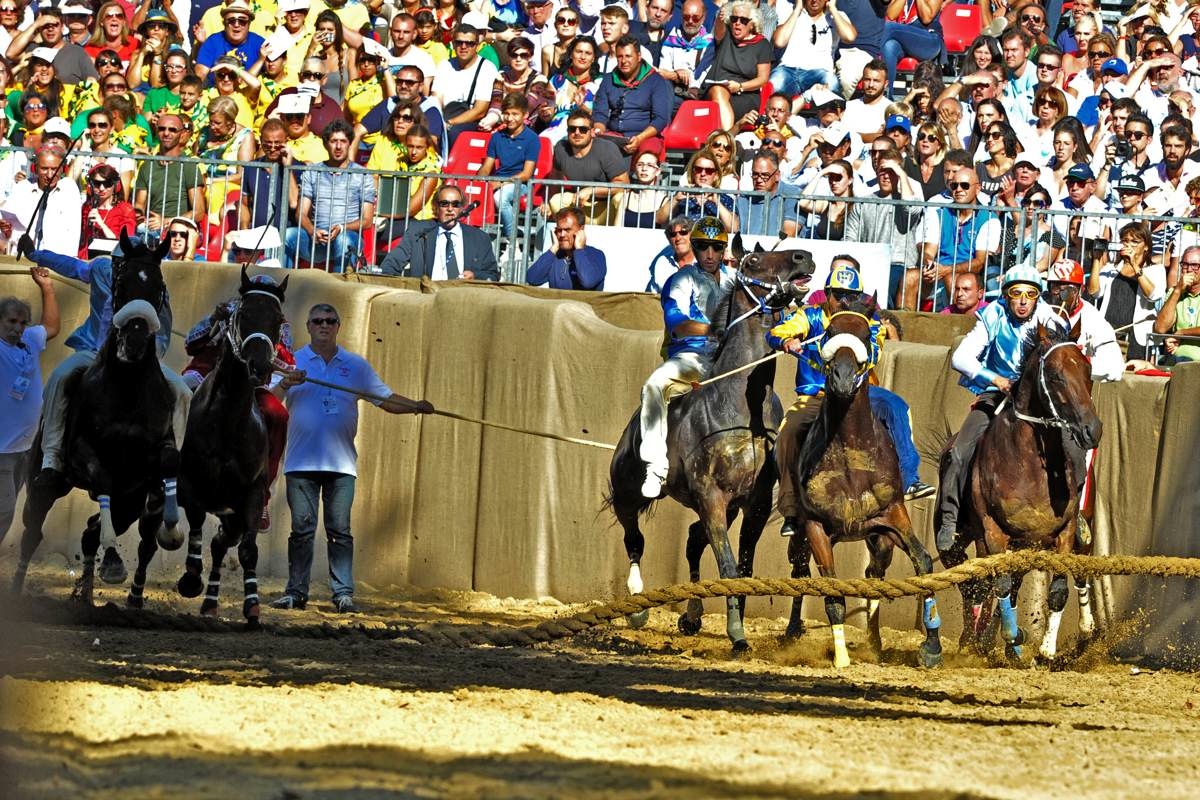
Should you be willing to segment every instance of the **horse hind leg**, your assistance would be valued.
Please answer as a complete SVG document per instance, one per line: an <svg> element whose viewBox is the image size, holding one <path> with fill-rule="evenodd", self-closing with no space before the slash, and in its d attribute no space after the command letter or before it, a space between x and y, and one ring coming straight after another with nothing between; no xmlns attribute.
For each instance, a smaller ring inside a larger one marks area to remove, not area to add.
<svg viewBox="0 0 1200 800"><path fill-rule="evenodd" d="M700 580L701 558L708 544L703 525L699 520L689 526L688 535L685 552L689 568L689 579L693 582ZM686 610L678 619L679 630L686 635L694 635L700 632L702 625L703 603L698 599L692 599L687 602Z"/></svg>
<svg viewBox="0 0 1200 800"><path fill-rule="evenodd" d="M252 525L240 538L240 543L238 549L238 558L243 572L244 582L244 594L243 615L247 621L247 626L252 629L259 628L260 606L256 573L258 554L257 541L257 532ZM262 504L258 502L255 507L260 508Z"/></svg>
<svg viewBox="0 0 1200 800"><path fill-rule="evenodd" d="M184 572L178 580L176 586L178 593L182 596L188 598L194 598L199 596L203 590L204 586L202 578L203 572L202 554L203 526L205 514L194 509L187 509L187 516L189 524L188 549L184 567Z"/></svg>
<svg viewBox="0 0 1200 800"><path fill-rule="evenodd" d="M99 549L101 537L99 515L93 515L88 521L87 525L81 537L81 548L83 558L80 573L73 587L71 597L72 601L92 606L93 600L96 556Z"/></svg>
<svg viewBox="0 0 1200 800"><path fill-rule="evenodd" d="M147 577L147 569L158 549L157 534L160 522L160 515L156 513L147 513L140 518L138 525L139 532L138 561L126 600L127 607L141 609L144 605L144 589Z"/></svg>
<svg viewBox="0 0 1200 800"><path fill-rule="evenodd" d="M791 566L791 578L811 578L811 569L810 565L811 551L807 537L802 535L790 536L787 552L787 557ZM803 596L797 596L793 598L787 627L785 631L785 638L798 638L804 634L805 628L802 614Z"/></svg>
<svg viewBox="0 0 1200 800"><path fill-rule="evenodd" d="M29 565L44 538L43 529L45 520L56 498L52 489L48 489L29 481L25 506L22 517L23 530L19 546L18 562L12 578L10 589L14 595L19 595L23 590Z"/></svg>
<svg viewBox="0 0 1200 800"><path fill-rule="evenodd" d="M627 498L614 498L613 504L614 512L624 531L623 539L630 565L627 580L627 588L630 596L639 594L645 589L640 568L640 563L644 550L645 541L639 525L640 504ZM642 628L648 620L649 609L628 615L627 620L631 628Z"/></svg>

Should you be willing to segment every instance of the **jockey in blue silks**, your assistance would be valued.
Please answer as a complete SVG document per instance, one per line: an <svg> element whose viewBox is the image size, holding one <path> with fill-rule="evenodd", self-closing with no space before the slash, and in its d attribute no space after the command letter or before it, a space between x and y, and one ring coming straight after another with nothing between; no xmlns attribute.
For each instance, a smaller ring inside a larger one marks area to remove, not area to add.
<svg viewBox="0 0 1200 800"><path fill-rule="evenodd" d="M796 481L799 455L810 427L818 417L823 404L825 383L824 360L820 354L820 339L831 315L846 308L861 296L862 286L858 261L847 254L833 258L825 287L826 299L821 305L807 305L796 310L768 333L767 340L773 349L791 352L797 359L796 400L788 411L775 443L775 455L780 484L777 506L784 520L780 535L791 536L796 530L799 506ZM909 408L906 402L892 391L870 384L868 395L873 412L891 434L898 458L907 500L934 494L934 489L920 480L918 474L920 459L913 443ZM871 324L872 340L868 363L873 369L878 360L884 333L877 318Z"/></svg>
<svg viewBox="0 0 1200 800"><path fill-rule="evenodd" d="M974 451L994 413L1022 371L1022 357L1026 343L1039 324L1064 327L1064 321L1049 304L1037 302L1044 288L1042 276L1034 267L1019 265L1008 270L1002 279L1001 298L978 311L976 324L955 350L952 359L952 367L962 374L959 383L978 396L957 435L941 483L941 496L936 525L936 543L939 550L948 549L953 543L957 529L960 505L967 488Z"/></svg>
<svg viewBox="0 0 1200 800"><path fill-rule="evenodd" d="M641 442L638 454L648 467L642 493L646 498L659 498L668 472L667 431L667 408L671 398L690 392L692 383L705 378L709 373L717 346L715 337L710 336L711 321L721 292L732 285L734 273L722 264L729 238L725 226L715 217L703 217L692 226L690 238L697 262L676 271L666 282L660 296L667 335L668 359L649 376L643 388L640 415Z"/></svg>
<svg viewBox="0 0 1200 800"><path fill-rule="evenodd" d="M63 276L88 284L90 288L90 314L66 340L65 345L75 351L55 368L45 383L42 418L42 469L36 480L53 484L61 480L64 467L62 450L67 412L67 399L64 394L65 382L76 372L85 370L94 364L112 326L124 324L120 318L114 320L112 301L112 258L106 254L87 261L45 250L23 250L23 254L39 266L46 267ZM176 446L181 448L191 396L191 391L180 376L161 363L169 345L173 320L168 296L164 289L163 301L154 318L145 320L156 333L156 347L162 371L176 398L173 425ZM136 310L132 312L144 317L146 311ZM121 256L119 244L113 254ZM141 305L136 301L129 306Z"/></svg>

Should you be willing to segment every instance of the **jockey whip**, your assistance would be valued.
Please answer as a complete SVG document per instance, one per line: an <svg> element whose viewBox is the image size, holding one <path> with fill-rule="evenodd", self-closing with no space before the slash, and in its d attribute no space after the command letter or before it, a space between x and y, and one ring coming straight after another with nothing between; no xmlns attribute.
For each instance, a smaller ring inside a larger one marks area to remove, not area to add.
<svg viewBox="0 0 1200 800"><path fill-rule="evenodd" d="M787 353L784 349L736 368L699 382L686 381L678 378L671 379L672 383L689 385L693 391L707 385L711 384L775 359ZM822 338L823 334L819 334L802 341L801 345L809 344Z"/></svg>
<svg viewBox="0 0 1200 800"><path fill-rule="evenodd" d="M431 414L508 431L574 444L615 451L616 445L591 440L565 436L554 433L523 428L460 414L435 408ZM369 401L381 403L390 399L318 379L306 377L305 382L348 393ZM283 363L276 361L276 371L284 375L287 370L281 368Z"/></svg>

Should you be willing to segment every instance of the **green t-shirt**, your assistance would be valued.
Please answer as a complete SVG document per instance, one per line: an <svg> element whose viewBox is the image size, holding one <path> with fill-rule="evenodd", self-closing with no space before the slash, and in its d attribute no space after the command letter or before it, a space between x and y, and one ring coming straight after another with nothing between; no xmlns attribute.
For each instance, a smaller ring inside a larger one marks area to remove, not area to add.
<svg viewBox="0 0 1200 800"><path fill-rule="evenodd" d="M144 189L148 191L145 209L147 213L152 212L160 214L165 221L177 216L186 215L192 210L188 192L191 188L204 183L203 177L195 162L185 161L160 162L156 161L145 161L139 170L134 186L135 199L138 191Z"/></svg>
<svg viewBox="0 0 1200 800"><path fill-rule="evenodd" d="M78 139L87 127L88 117L93 111L100 110L102 107L93 107L82 112L72 121L71 134L73 140ZM143 131L146 141L152 145L156 144L149 122L140 113L131 123ZM131 153L122 141L117 141L116 145ZM86 149L90 144L90 140L86 143L81 141L79 149Z"/></svg>
<svg viewBox="0 0 1200 800"><path fill-rule="evenodd" d="M1176 318L1173 330L1180 330L1189 328L1200 327L1200 294L1184 294L1176 305ZM1177 349L1175 354L1178 360L1200 361L1200 345L1188 344L1181 344Z"/></svg>
<svg viewBox="0 0 1200 800"><path fill-rule="evenodd" d="M178 93L164 86L152 89L147 93L143 105L143 114L153 114L168 106L176 108L180 107L180 99Z"/></svg>

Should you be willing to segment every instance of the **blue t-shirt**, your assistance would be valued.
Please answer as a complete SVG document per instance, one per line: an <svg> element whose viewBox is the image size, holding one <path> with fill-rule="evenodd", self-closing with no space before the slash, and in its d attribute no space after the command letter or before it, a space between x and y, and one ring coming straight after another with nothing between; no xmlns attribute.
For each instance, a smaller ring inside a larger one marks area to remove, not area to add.
<svg viewBox="0 0 1200 800"><path fill-rule="evenodd" d="M492 175L505 178L515 176L523 170L526 161L537 162L540 151L540 137L527 127L523 127L515 137L503 129L493 134L489 141L486 153L488 157L495 158L498 163Z"/></svg>
<svg viewBox="0 0 1200 800"><path fill-rule="evenodd" d="M263 37L253 32L248 33L246 40L236 47L228 41L223 31L207 38L201 46L196 57L196 63L211 69L217 59L224 55L231 53L236 56L243 67L247 68L254 63L259 57L264 41Z"/></svg>
<svg viewBox="0 0 1200 800"><path fill-rule="evenodd" d="M0 432L0 453L17 453L26 451L31 447L37 430L42 408L42 381L39 355L46 349L47 336L45 327L38 325L25 328L20 344L15 347L0 339L0 417L6 421Z"/></svg>

